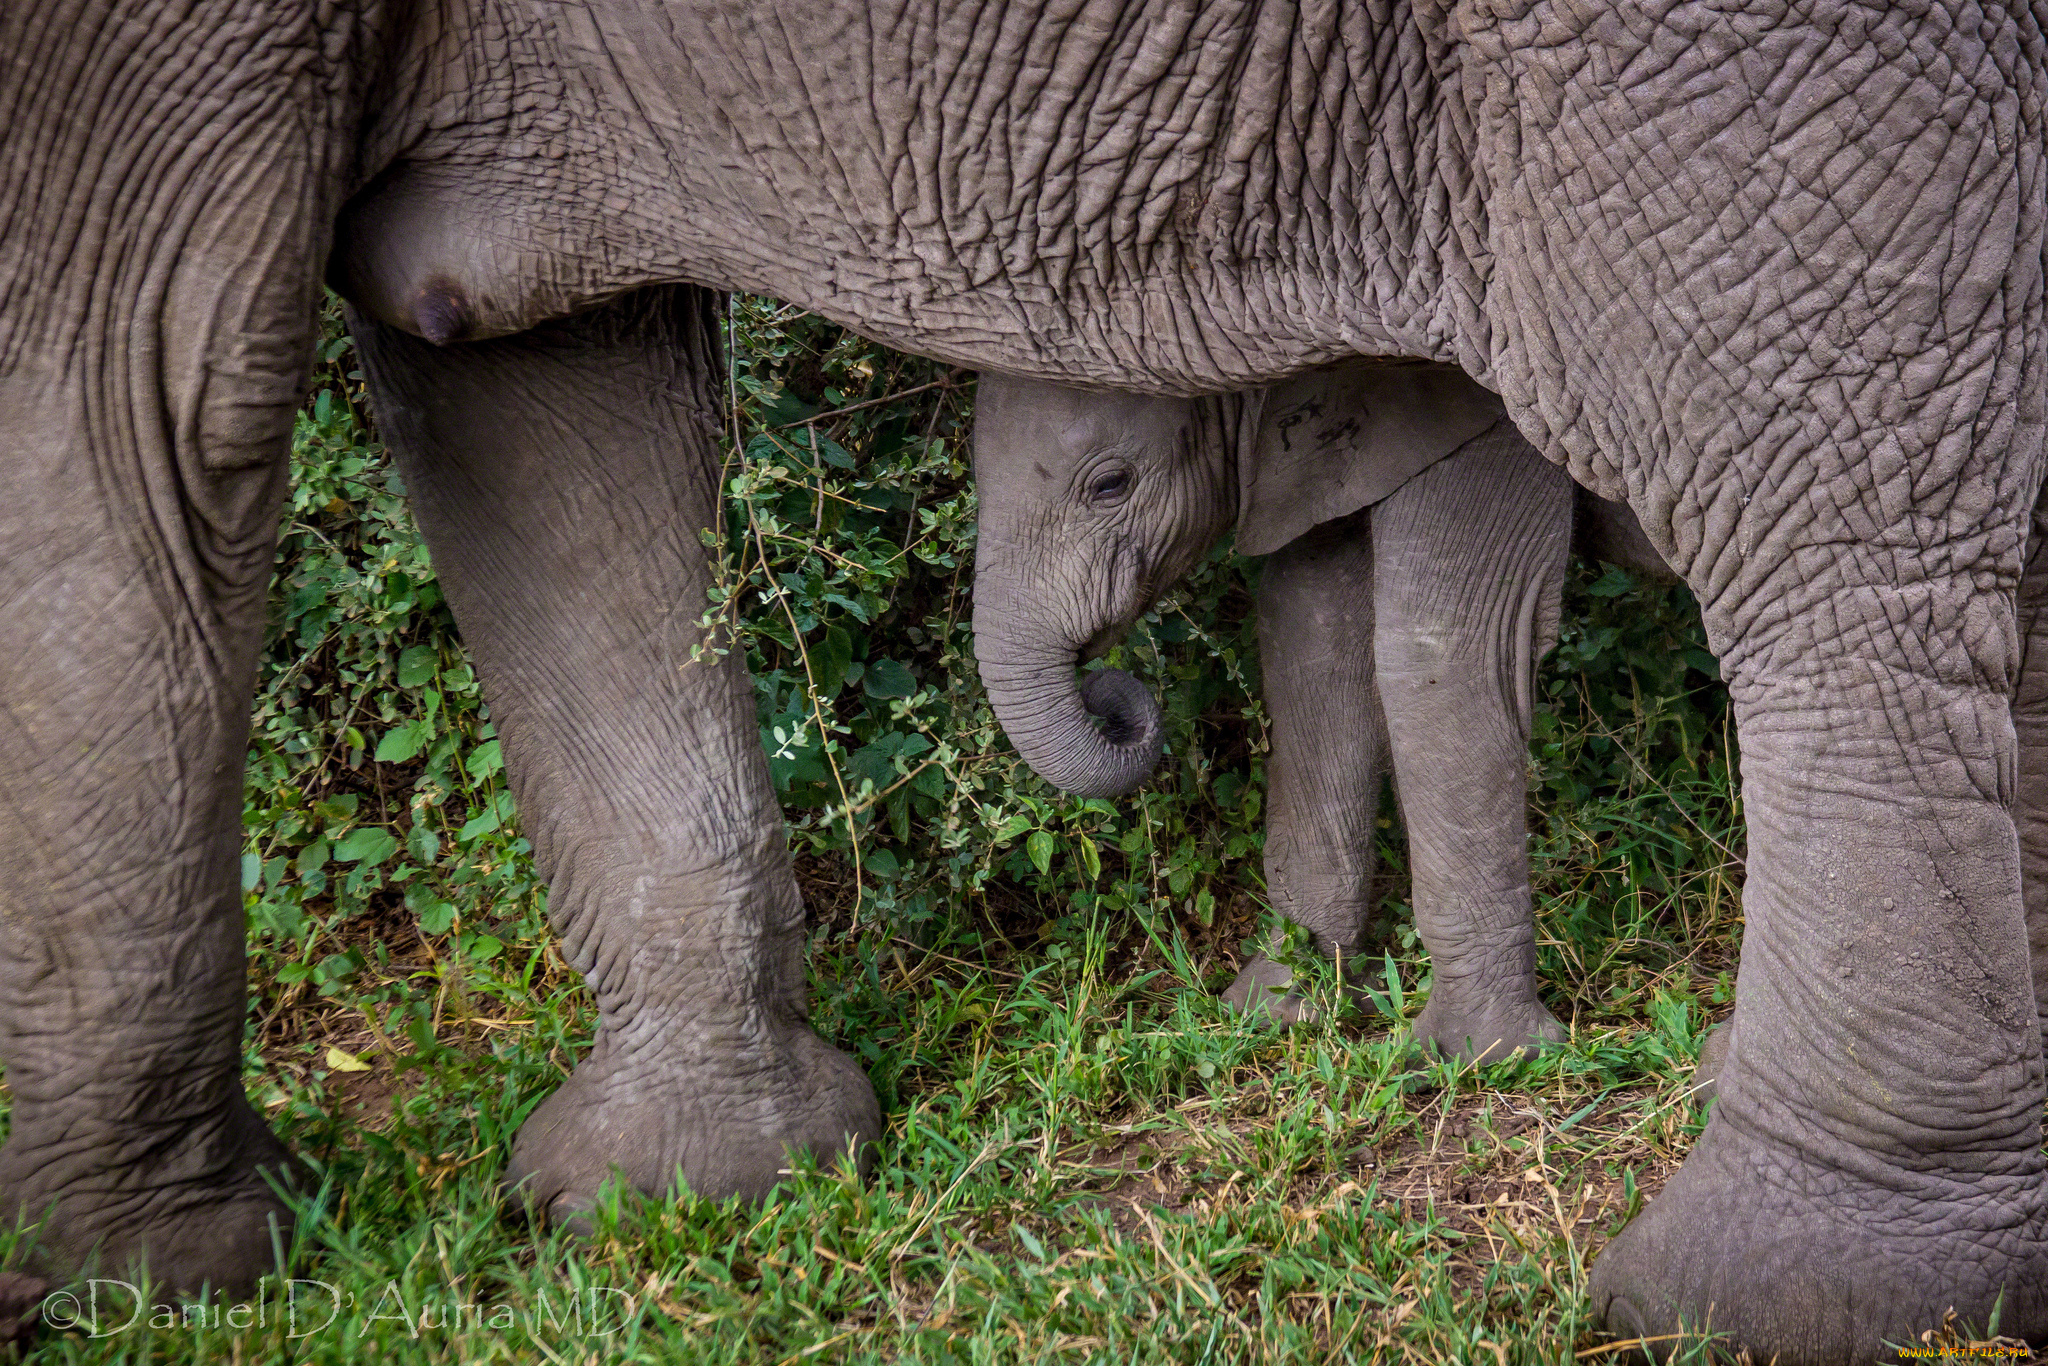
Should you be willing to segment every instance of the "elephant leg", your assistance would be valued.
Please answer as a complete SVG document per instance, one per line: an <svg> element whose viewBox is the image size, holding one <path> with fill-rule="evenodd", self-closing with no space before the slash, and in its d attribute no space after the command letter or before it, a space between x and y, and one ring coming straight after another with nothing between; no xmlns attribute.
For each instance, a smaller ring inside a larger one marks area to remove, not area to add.
<svg viewBox="0 0 2048 1366"><path fill-rule="evenodd" d="M1377 674L1410 854L1416 927L1431 956L1434 986L1414 1029L1419 1042L1447 1056L1490 1059L1565 1037L1564 1028L1538 998L1526 823L1528 747L1535 668L1555 637L1563 570L1570 539L1573 484L1562 470L1541 459L1505 421L1408 482L1373 510Z"/></svg>
<svg viewBox="0 0 2048 1366"><path fill-rule="evenodd" d="M310 13L201 2L175 6L0 6L0 332L0 1048L11 1098L8 1139L0 1151L0 1218L28 1226L21 1261L53 1274L150 1275L164 1288L249 1293L289 1236L290 1213L270 1184L292 1164L242 1090L247 925L239 881L242 769L292 424L311 367L319 278L344 139L332 134L349 80L334 70Z"/></svg>
<svg viewBox="0 0 2048 1366"><path fill-rule="evenodd" d="M2048 505L2037 504L2033 519L2028 560L2018 592L2017 604L2022 664L2012 707L2018 750L2018 774L2014 813L2019 845L2023 897L2037 1007L2048 1032Z"/></svg>
<svg viewBox="0 0 2048 1366"><path fill-rule="evenodd" d="M802 906L759 739L750 683L737 654L693 659L711 575L699 533L715 522L719 349L709 293L676 287L640 292L591 313L510 338L442 348L357 319L383 432L394 448L462 634L476 661L565 954L591 985L600 1013L594 1049L529 1120L515 1141L511 1175L531 1204L552 1219L578 1221L614 1170L641 1192L665 1193L679 1176L700 1196L761 1196L788 1167L790 1150L862 1155L881 1130L874 1092L854 1062L816 1037L807 1022Z"/></svg>
<svg viewBox="0 0 2048 1366"><path fill-rule="evenodd" d="M2043 1051L2021 888L2021 847L2010 810L2019 755L2008 691L2017 664L2014 602L1968 553L2018 545L2025 522L2001 524L1990 497L1965 509L1973 541L1920 528L1889 546L1852 540L1795 551L1775 583L1772 609L1734 622L1725 602L1708 608L1736 710L1748 835L1745 928L1735 1004L1708 1124L1678 1173L1595 1263L1590 1294L1611 1330L1637 1337L1712 1330L1788 1364L1891 1360L1881 1343L1907 1341L1951 1311L1981 1331L1997 1311L2002 1334L2036 1338L2048 1332L2048 1172L2042 1160ZM1940 562L1916 560L1898 545L1942 547Z"/></svg>
<svg viewBox="0 0 2048 1366"><path fill-rule="evenodd" d="M1267 823L1264 862L1268 893L1276 910L1312 931L1317 949L1341 960L1360 951L1369 908L1374 860L1374 821L1385 771L1386 737L1373 676L1373 569L1368 514L1362 512L1320 526L1267 558L1257 593L1263 696L1271 721L1271 755L1267 767ZM1249 961L1222 997L1234 1009L1262 1011L1287 1024L1309 1016L1313 1009L1291 991L1291 970L1261 954Z"/></svg>
<svg viewBox="0 0 2048 1366"><path fill-rule="evenodd" d="M2 378L0 382L0 716L0 1050L12 1099L10 1136L0 1152L0 1217L43 1225L33 1239L39 1266L65 1276L96 1261L103 1274L125 1276L141 1264L173 1287L248 1290L273 1263L271 1231L291 1221L264 1176L287 1170L287 1155L244 1095L241 1048L247 1008L245 918L239 884L241 782L292 401L305 372L295 365L257 463L211 470L159 411L109 433L96 384Z"/></svg>

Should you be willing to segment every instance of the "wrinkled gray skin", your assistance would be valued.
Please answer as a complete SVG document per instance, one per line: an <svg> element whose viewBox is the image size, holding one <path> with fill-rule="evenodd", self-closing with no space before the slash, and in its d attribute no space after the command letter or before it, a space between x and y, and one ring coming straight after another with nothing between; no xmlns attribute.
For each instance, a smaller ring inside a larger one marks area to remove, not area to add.
<svg viewBox="0 0 2048 1366"><path fill-rule="evenodd" d="M2048 632L2026 554L2042 474L2048 46L2035 13L1940 0L1901 6L1338 2L1306 9L1223 0L788 0L332 0L16 0L0 9L0 361L0 1039L15 1109L0 1180L58 1265L144 1255L176 1282L245 1283L268 1265L271 1200L257 1173L281 1154L238 1085L243 966L235 867L239 767L291 413L303 390L322 271L350 299L402 460L479 658L565 940L607 1004L596 1053L520 1138L515 1163L558 1213L581 1207L602 1162L658 1187L673 1170L712 1194L766 1186L794 1143L832 1152L876 1134L873 1097L803 1026L793 889L731 662L680 667L711 483L700 303L680 282L750 289L803 303L879 339L986 370L1166 395L1247 389L1356 353L1452 362L1497 393L1536 448L1633 512L1700 600L1739 725L1749 848L1738 1012L1712 1118L1680 1173L1595 1265L1596 1309L1626 1331L1706 1322L1780 1363L1862 1360L1943 1312L2048 1333L2042 1051L2022 868L2039 868L2044 752L2033 640Z"/></svg>
<svg viewBox="0 0 2048 1366"><path fill-rule="evenodd" d="M1049 781L1096 796L1124 792L1148 775L1158 754L1158 706L1141 688L1118 687L1135 705L1090 720L1072 669L1116 640L1230 528L1249 552L1269 551L1258 592L1261 674L1271 727L1265 866L1274 908L1312 932L1317 949L1342 961L1363 951L1381 784L1391 762L1410 842L1417 928L1432 958L1435 985L1413 1032L1441 1054L1489 1060L1566 1035L1539 997L1524 810L1534 666L1554 641L1575 486L1527 445L1491 396L1453 369L1349 365L1242 396L1185 400L1092 392L988 375L977 389L975 465L980 521L974 591L977 658L996 714L1022 755ZM1294 1022L1307 1008L1284 965L1256 955L1224 993L1225 1002ZM1105 693L1103 672L1086 675L1093 695Z"/></svg>

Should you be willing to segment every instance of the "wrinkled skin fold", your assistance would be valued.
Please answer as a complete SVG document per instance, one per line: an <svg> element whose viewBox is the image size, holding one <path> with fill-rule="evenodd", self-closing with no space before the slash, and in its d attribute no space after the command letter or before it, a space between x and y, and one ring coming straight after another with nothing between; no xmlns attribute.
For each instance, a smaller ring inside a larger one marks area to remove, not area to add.
<svg viewBox="0 0 2048 1366"><path fill-rule="evenodd" d="M589 545L685 544L706 446L691 430L706 357L633 295L704 284L778 294L894 344L988 370L1161 395L1241 390L1355 353L1451 362L1494 391L1534 446L1601 494L1622 498L1699 599L1735 703L1750 840L1739 1005L1711 1122L1679 1175L1594 1267L1595 1307L1625 1333L1711 1324L1764 1360L1866 1362L1943 1314L2048 1335L2041 1031L2022 869L2037 868L2038 737L2029 523L2042 482L2045 49L2036 13L1947 0L1888 6L1500 4L1027 3L379 0L21 0L1 10L0 105L0 911L0 1047L15 1105L0 1194L34 1221L51 1267L145 1259L177 1282L231 1284L265 1266L279 1148L240 1094L236 783L291 411L302 393L322 272L379 330L380 403L407 406L407 469L450 480L432 549L479 558L464 631L545 642L531 675L486 665L486 687L530 721L513 781L569 895L560 925L610 1008L605 1039L520 1147L527 1187L574 1216L600 1163L654 1189L673 1172L713 1193L756 1189L790 1145L853 1154L875 1133L872 1097L801 1023L786 863L723 676L649 683L702 732L698 749L642 714L617 675L669 657L638 593L685 593L700 568L625 560L601 586L567 582ZM467 450L461 429L528 387L548 409L529 448ZM713 829L672 827L645 810L670 744ZM479 507L547 531L502 585ZM609 373L639 394L584 411L561 400L560 375ZM729 1096L696 1112L667 1096ZM612 308L610 323L546 325Z"/></svg>

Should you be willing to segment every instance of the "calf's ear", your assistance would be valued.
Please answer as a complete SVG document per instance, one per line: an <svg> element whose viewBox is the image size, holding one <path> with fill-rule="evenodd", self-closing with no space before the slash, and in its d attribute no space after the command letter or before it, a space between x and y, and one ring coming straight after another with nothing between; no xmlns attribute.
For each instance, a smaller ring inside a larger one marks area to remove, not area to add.
<svg viewBox="0 0 2048 1366"><path fill-rule="evenodd" d="M1270 553L1320 524L1382 500L1406 480L1505 418L1503 402L1453 366L1355 362L1298 376L1265 390L1254 434L1240 448L1237 551L1251 556Z"/></svg>

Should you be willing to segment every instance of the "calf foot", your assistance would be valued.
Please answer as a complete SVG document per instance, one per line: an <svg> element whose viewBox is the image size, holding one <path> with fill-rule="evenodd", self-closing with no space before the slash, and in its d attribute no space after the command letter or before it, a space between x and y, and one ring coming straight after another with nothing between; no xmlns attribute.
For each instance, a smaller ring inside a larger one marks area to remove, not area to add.
<svg viewBox="0 0 2048 1366"><path fill-rule="evenodd" d="M1568 1038L1568 1029L1533 995L1521 999L1495 997L1478 1000L1453 996L1440 988L1434 991L1412 1027L1416 1043L1437 1057L1484 1064L1505 1060L1516 1053L1532 1057L1543 1045L1559 1043Z"/></svg>
<svg viewBox="0 0 2048 1366"><path fill-rule="evenodd" d="M1319 1020L1324 1008L1308 995L1291 989L1295 977L1291 969L1261 954L1251 959L1218 998L1233 1012L1249 1016L1263 1016L1273 1024L1286 1026ZM1347 985L1345 990L1348 996L1358 996L1356 987Z"/></svg>
<svg viewBox="0 0 2048 1366"><path fill-rule="evenodd" d="M681 1060L657 1048L625 1049L602 1033L592 1052L553 1095L537 1108L516 1137L507 1179L516 1196L543 1219L585 1234L601 1188L615 1177L640 1193L667 1198L680 1181L699 1197L759 1199L790 1172L793 1152L813 1153L821 1164L849 1161L864 1176L881 1133L880 1111L872 1086L853 1060L798 1023L777 1030L770 1048L749 1047L748 1056Z"/></svg>
<svg viewBox="0 0 2048 1366"><path fill-rule="evenodd" d="M292 1180L300 1169L235 1086L225 1115L189 1133L168 1138L159 1130L120 1135L85 1133L53 1116L22 1116L0 1155L0 1206L34 1228L24 1238L27 1268L62 1279L82 1272L137 1281L145 1274L175 1293L193 1295L210 1288L240 1298L253 1294L261 1277L276 1271L277 1248L289 1243L294 1218L272 1183Z"/></svg>
<svg viewBox="0 0 2048 1366"><path fill-rule="evenodd" d="M1315 1006L1299 994L1289 990L1294 976L1290 968L1263 956L1257 956L1250 960L1220 996L1220 1000L1235 1013L1265 1017L1275 1024L1288 1025L1317 1018L1319 1012Z"/></svg>
<svg viewBox="0 0 2048 1366"><path fill-rule="evenodd" d="M1883 1344L1912 1344L1953 1308L1962 1324L1984 1331L1997 1307L1999 1334L2039 1341L2048 1331L2048 1231L2043 1228L2041 1193L2026 1182L1994 1181L1981 1174L1919 1177L1892 1187L1872 1184L1858 1172L1738 1137L1717 1116L1671 1182L1598 1258L1591 1275L1591 1305L1612 1333L1645 1339L1658 1357L1673 1356L1711 1334L1726 1352L1785 1366L1844 1366L1893 1359Z"/></svg>

